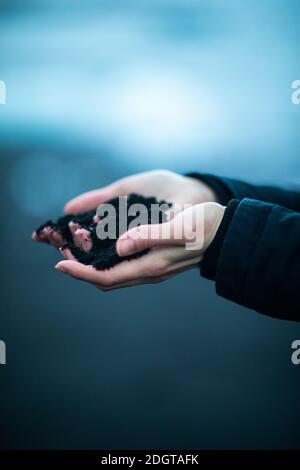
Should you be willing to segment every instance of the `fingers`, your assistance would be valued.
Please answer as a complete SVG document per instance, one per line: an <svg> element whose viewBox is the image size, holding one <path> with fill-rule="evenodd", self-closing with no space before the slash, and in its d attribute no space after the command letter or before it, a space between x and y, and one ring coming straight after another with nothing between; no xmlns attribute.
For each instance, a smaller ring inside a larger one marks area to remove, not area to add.
<svg viewBox="0 0 300 470"><path fill-rule="evenodd" d="M62 247L60 248L59 249L59 250L63 257L67 260L72 260L76 261L76 259L71 252L70 249Z"/></svg>
<svg viewBox="0 0 300 470"><path fill-rule="evenodd" d="M180 244L180 241L176 240L173 235L173 221L160 224L144 225L133 228L122 235L117 242L117 251L120 257L135 253L157 246Z"/></svg>
<svg viewBox="0 0 300 470"><path fill-rule="evenodd" d="M105 291L147 283L156 283L165 280L174 275L192 267L202 259L198 255L193 262L182 255L183 247L173 247L171 248L157 248L140 258L135 260L125 261L108 270L102 271L98 271L91 266L85 266L76 261L69 260L60 262L54 267L58 270L76 279L90 283L100 289ZM64 249L64 256L67 258L71 255Z"/></svg>
<svg viewBox="0 0 300 470"><path fill-rule="evenodd" d="M176 215L177 215L185 209L184 205L179 203L173 203L171 207L167 210L165 212L166 217L168 221L169 221L176 217Z"/></svg>
<svg viewBox="0 0 300 470"><path fill-rule="evenodd" d="M162 224L144 225L133 228L122 235L117 242L117 251L120 256L126 256L157 246L178 246L190 244L196 240L197 243L193 249L200 249L203 244L203 229L204 225L203 220L203 205L193 206L178 214L171 220Z"/></svg>
<svg viewBox="0 0 300 470"><path fill-rule="evenodd" d="M132 192L136 192L144 194L145 196L155 194L152 182L151 189L147 183L150 176L149 172L140 173L132 175L122 178L106 187L85 193L73 199L67 203L64 209L66 214L76 214L95 209L101 204L118 196L127 195ZM153 172L151 179L155 176L155 172Z"/></svg>
<svg viewBox="0 0 300 470"><path fill-rule="evenodd" d="M77 279L83 280L88 282L95 283L96 281L97 271L90 265L84 265L76 261L72 260L68 260L64 261L60 261L54 268L65 273Z"/></svg>
<svg viewBox="0 0 300 470"><path fill-rule="evenodd" d="M82 194L68 202L65 206L64 211L67 214L77 214L89 211L97 208L101 204L120 195L125 195L127 194L121 186L121 182L116 182L112 184L103 188L87 192Z"/></svg>
<svg viewBox="0 0 300 470"><path fill-rule="evenodd" d="M104 287L112 287L116 284L120 283L127 282L140 276L142 272L142 268L139 263L136 263L137 260L132 260L132 262L126 261L108 270L98 271L91 265L84 265L76 261L68 260L59 262L55 267L56 269L77 279L91 283Z"/></svg>
<svg viewBox="0 0 300 470"><path fill-rule="evenodd" d="M55 267L56 269L77 279L91 283L101 288L110 289L122 284L132 282L136 284L139 280L148 279L154 276L160 275L168 269L168 263L163 253L155 252L151 256L145 255L138 259L126 260L108 270L97 270L90 265L84 265L76 261L68 260L59 262ZM64 253L65 257L68 258L68 253Z"/></svg>
<svg viewBox="0 0 300 470"><path fill-rule="evenodd" d="M71 233L73 237L73 241L75 245L83 251L85 252L89 252L92 248L92 243L91 232L85 228L81 228L80 225L71 221L68 225Z"/></svg>
<svg viewBox="0 0 300 470"><path fill-rule="evenodd" d="M32 240L44 243L47 243L52 245L56 247L60 247L64 242L63 237L59 230L56 228L52 226L45 226L38 234L35 230L32 234Z"/></svg>

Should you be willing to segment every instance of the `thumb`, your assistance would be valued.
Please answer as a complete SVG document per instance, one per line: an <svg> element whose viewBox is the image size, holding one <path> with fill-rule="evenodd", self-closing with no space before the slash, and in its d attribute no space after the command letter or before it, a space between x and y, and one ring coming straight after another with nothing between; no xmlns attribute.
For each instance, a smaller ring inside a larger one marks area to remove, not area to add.
<svg viewBox="0 0 300 470"><path fill-rule="evenodd" d="M117 242L117 251L120 256L126 256L151 248L155 246L169 245L173 243L174 241L171 236L171 225L170 221L165 223L161 224L144 225L133 228L121 235Z"/></svg>
<svg viewBox="0 0 300 470"><path fill-rule="evenodd" d="M196 240L198 248L202 248L203 244L201 235L201 242L199 247L199 236L197 239L197 231L201 234L203 226L203 217L199 218L199 214L202 215L204 211L194 210L198 206L194 206L178 214L170 221L160 224L156 224L144 225L132 228L120 236L117 242L117 251L120 256L126 256L157 246L179 246L191 244ZM195 221L195 216L197 220Z"/></svg>

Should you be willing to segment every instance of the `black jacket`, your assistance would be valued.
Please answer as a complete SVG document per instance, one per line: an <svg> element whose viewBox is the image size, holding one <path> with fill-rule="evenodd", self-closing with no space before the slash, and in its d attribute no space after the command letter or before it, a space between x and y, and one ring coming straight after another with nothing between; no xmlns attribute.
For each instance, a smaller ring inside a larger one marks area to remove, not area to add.
<svg viewBox="0 0 300 470"><path fill-rule="evenodd" d="M208 183L216 192L221 203L227 206L222 223L213 242L207 251L201 266L201 275L216 282L216 292L223 297L267 315L288 320L300 321L300 192L286 190L264 186L256 186L228 178L220 178L210 175L189 174Z"/></svg>

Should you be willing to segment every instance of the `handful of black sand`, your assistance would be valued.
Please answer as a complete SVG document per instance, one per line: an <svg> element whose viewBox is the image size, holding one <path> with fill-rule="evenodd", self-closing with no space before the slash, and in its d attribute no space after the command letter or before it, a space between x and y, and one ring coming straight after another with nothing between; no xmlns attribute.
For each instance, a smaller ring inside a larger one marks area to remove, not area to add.
<svg viewBox="0 0 300 470"><path fill-rule="evenodd" d="M110 268L122 261L138 257L144 254L146 251L126 257L119 257L116 250L116 246L117 238L125 231L120 229L124 226L126 231L131 223L136 219L137 215L128 215L128 208L134 204L143 204L146 217L145 223L149 224L153 223L151 215L151 206L154 204L161 204L164 202L158 202L155 197L145 197L132 193L126 199L127 213L125 219L125 225L121 217L124 219L124 213L120 211L119 198L112 199L105 203L114 206L115 229L116 237L108 237L104 239L100 239L97 235L96 227L100 220L96 213L96 210L76 215L67 215L60 218L55 222L49 220L38 228L33 235L33 239L42 242L48 243L62 250L67 248L75 259L81 263L94 266L98 270ZM159 210L158 215L158 220L154 223L161 223L166 221L165 210ZM163 208L167 209L170 205L164 203Z"/></svg>

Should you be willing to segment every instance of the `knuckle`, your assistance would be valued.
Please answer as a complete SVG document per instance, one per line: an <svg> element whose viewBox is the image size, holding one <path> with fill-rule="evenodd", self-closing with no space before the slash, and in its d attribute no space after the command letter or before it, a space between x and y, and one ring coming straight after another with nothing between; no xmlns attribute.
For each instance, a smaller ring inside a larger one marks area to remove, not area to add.
<svg viewBox="0 0 300 470"><path fill-rule="evenodd" d="M109 289L104 287L104 286L99 285L95 287L98 287L96 288L103 292L105 292Z"/></svg>
<svg viewBox="0 0 300 470"><path fill-rule="evenodd" d="M145 267L144 272L144 274L146 278L150 278L156 276L157 274L157 269L156 265L153 265Z"/></svg>
<svg viewBox="0 0 300 470"><path fill-rule="evenodd" d="M101 282L102 288L103 286L106 290L112 287L113 285L112 281L109 279L105 279Z"/></svg>
<svg viewBox="0 0 300 470"><path fill-rule="evenodd" d="M102 288L106 289L106 290L111 288L113 286L114 280L112 274L108 273L110 272L108 271L105 276L101 279L98 279L98 285Z"/></svg>
<svg viewBox="0 0 300 470"><path fill-rule="evenodd" d="M104 292L106 292L110 290L111 290L112 287L111 287L107 285L102 284L98 284L96 287L100 290Z"/></svg>
<svg viewBox="0 0 300 470"><path fill-rule="evenodd" d="M155 278L163 275L165 272L167 268L167 261L163 259L158 262L146 268L146 276Z"/></svg>
<svg viewBox="0 0 300 470"><path fill-rule="evenodd" d="M161 266L157 266L153 274L154 274L154 275L159 277L163 275L163 271L164 272L162 267Z"/></svg>
<svg viewBox="0 0 300 470"><path fill-rule="evenodd" d="M163 274L167 271L170 264L169 260L167 258L163 257L164 258L161 258L158 264L158 271L161 273L159 274Z"/></svg>

